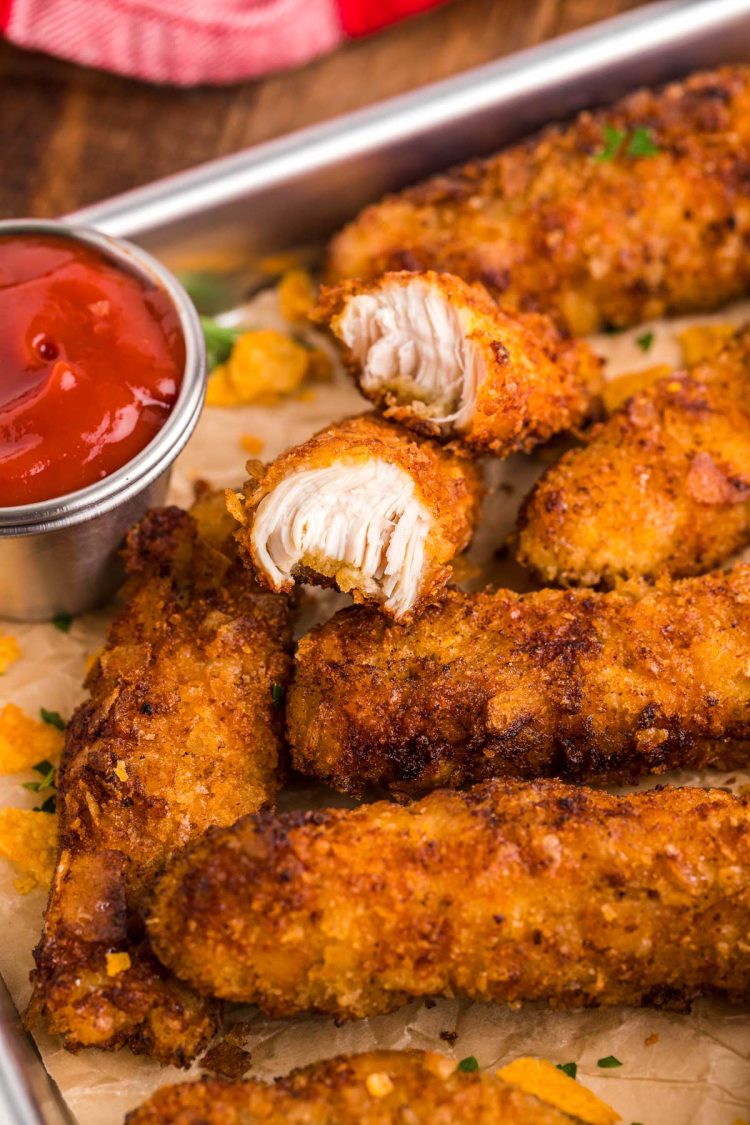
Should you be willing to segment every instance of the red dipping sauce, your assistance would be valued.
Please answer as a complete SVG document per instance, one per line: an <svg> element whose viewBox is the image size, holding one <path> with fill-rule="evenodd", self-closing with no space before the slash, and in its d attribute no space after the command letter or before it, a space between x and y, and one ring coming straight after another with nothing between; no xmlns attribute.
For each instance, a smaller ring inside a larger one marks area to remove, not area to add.
<svg viewBox="0 0 750 1125"><path fill-rule="evenodd" d="M89 486L124 466L151 441L165 422L177 398L185 365L185 346L178 316L165 291L123 270L94 249L65 238L29 235L0 237L0 506L14 506L52 499Z"/></svg>

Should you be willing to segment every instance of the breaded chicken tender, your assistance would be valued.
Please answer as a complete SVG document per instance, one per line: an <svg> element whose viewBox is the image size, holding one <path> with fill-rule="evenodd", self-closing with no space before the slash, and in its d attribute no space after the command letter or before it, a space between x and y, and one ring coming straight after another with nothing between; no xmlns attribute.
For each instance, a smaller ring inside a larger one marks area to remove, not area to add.
<svg viewBox="0 0 750 1125"><path fill-rule="evenodd" d="M521 595L505 590L469 594L455 590L405 628L392 625L365 607L342 611L301 639L297 651L294 681L288 697L287 720L294 767L348 793L360 793L367 784L383 784L399 794L415 795L440 786L455 786L494 777L620 780L678 767L699 767L717 761L732 769L750 761L750 566L738 566L732 571L650 588L635 584L607 593L547 590Z"/></svg>
<svg viewBox="0 0 750 1125"><path fill-rule="evenodd" d="M157 885L148 927L157 954L171 970L205 994L255 1003L274 1017L316 1011L353 1019L388 1012L416 997L459 995L498 1002L545 1001L558 1007L684 1003L710 991L746 1000L750 991L750 802L718 790L672 788L620 797L549 781L528 783L495 780L467 792L440 790L406 807L383 801L348 810L246 816L233 827L213 830L170 864Z"/></svg>
<svg viewBox="0 0 750 1125"><path fill-rule="evenodd" d="M472 462L373 415L363 415L328 426L302 445L288 451L246 483L243 495L227 492L228 508L243 527L237 538L264 582L276 591L290 590L296 580L337 587L360 601L374 601L396 619L408 618L416 607L432 599L451 577L450 561L469 544L477 518L481 491L479 472Z"/></svg>
<svg viewBox="0 0 750 1125"><path fill-rule="evenodd" d="M130 579L125 607L109 630L106 645L87 678L90 697L75 713L69 725L58 781L60 852L36 958L32 1012L43 1013L50 1031L62 1036L66 1046L128 1047L180 1065L193 1057L215 1031L216 1008L171 977L155 960L143 932L143 901L154 875L170 855L213 824L226 824L267 804L275 795L281 738L272 685L286 685L290 670L291 620L286 600L254 587L241 561L232 558L231 521L204 497L196 509L196 518L176 508L155 509L130 533L127 560Z"/></svg>
<svg viewBox="0 0 750 1125"><path fill-rule="evenodd" d="M729 66L691 76L656 92L646 89L633 93L611 107L580 114L572 123L554 126L486 160L476 160L366 208L330 245L328 280L347 278L375 279L388 270L441 270L484 284L509 307L546 313L579 336L607 326L625 326L672 313L712 309L750 289L750 67Z"/></svg>
<svg viewBox="0 0 750 1125"><path fill-rule="evenodd" d="M458 1071L456 1062L435 1052L382 1050L341 1056L300 1069L271 1085L251 1080L231 1083L211 1079L163 1087L126 1119L126 1125L261 1125L568 1125L581 1120L489 1074Z"/></svg>
<svg viewBox="0 0 750 1125"><path fill-rule="evenodd" d="M748 371L750 367L750 327L740 330L718 355L684 373L672 374L632 396L608 420L591 429L586 445L568 452L540 478L519 513L517 558L547 583L587 585L610 584L620 576L652 577L663 571L677 577L707 571L750 542L750 399L748 395Z"/></svg>
<svg viewBox="0 0 750 1125"><path fill-rule="evenodd" d="M476 454L491 453L500 457L528 450L557 433L581 424L591 409L593 394L599 390L601 363L584 341L573 341L560 334L546 317L501 310L481 285L470 285L448 274L389 273L370 284L352 281L324 290L315 319L329 326L344 348L345 357L363 394L383 409L386 416L414 430L440 438L458 438Z"/></svg>

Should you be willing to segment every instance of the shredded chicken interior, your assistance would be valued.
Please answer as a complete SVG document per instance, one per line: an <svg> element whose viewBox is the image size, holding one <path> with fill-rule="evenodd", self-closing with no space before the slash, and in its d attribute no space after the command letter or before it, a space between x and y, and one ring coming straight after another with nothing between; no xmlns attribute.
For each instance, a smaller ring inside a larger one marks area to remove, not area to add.
<svg viewBox="0 0 750 1125"><path fill-rule="evenodd" d="M361 589L363 593L382 599L386 607L398 616L408 612L417 599L425 561L425 544L433 519L416 495L413 480L405 471L394 465L378 459L360 463L337 462L327 467L304 470L287 477L260 502L253 524L252 539L256 560L278 590L288 584L297 565L306 566L335 579L341 590Z"/></svg>
<svg viewBox="0 0 750 1125"><path fill-rule="evenodd" d="M385 285L373 293L361 294L350 299L341 317L339 332L362 370L362 385L365 390L390 389L403 402L414 400L427 406L426 414L433 422L460 430L466 427L474 411L478 386L484 376L484 365L479 349L467 338L462 326L460 312L435 288L416 278L406 284Z"/></svg>

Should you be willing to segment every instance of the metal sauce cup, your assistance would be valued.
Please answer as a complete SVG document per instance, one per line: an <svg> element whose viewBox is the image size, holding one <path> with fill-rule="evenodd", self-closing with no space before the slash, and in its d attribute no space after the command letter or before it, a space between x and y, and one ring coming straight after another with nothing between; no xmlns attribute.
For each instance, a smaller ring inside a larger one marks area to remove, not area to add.
<svg viewBox="0 0 750 1125"><path fill-rule="evenodd" d="M185 346L185 367L179 395L163 427L142 451L124 466L98 482L76 492L39 503L0 508L0 615L17 620L45 620L59 614L75 615L98 606L112 595L123 576L118 552L127 531L149 508L164 502L173 461L187 441L198 420L205 396L206 374L205 344L199 319L191 300L172 274L147 253L127 241L107 236L85 227L70 226L57 221L11 220L0 222L0 235L34 235L59 236L95 249L125 271L166 292L179 318Z"/></svg>

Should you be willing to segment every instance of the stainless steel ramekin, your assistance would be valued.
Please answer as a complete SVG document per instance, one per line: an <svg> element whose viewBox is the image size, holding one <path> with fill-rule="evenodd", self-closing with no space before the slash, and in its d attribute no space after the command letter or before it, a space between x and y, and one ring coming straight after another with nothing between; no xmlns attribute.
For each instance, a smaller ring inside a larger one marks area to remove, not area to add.
<svg viewBox="0 0 750 1125"><path fill-rule="evenodd" d="M150 507L164 502L172 464L195 427L203 405L206 380L205 346L199 318L186 292L171 273L146 252L126 241L101 234L91 229L47 220L0 220L0 236L29 234L60 236L96 249L117 265L166 291L177 313L184 337L186 358L181 389L166 422L150 443L126 465L99 482L78 491L40 503L0 508L0 615L17 620L45 620L59 614L77 615L102 603L114 592L122 576L118 552L128 528Z"/></svg>

